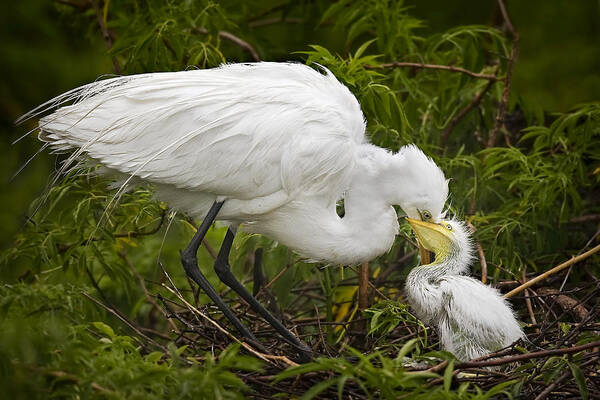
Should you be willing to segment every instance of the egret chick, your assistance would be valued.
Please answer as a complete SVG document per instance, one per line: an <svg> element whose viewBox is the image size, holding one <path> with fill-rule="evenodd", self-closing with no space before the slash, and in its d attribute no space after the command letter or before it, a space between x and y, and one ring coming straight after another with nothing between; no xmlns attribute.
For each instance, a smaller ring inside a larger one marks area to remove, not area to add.
<svg viewBox="0 0 600 400"><path fill-rule="evenodd" d="M439 224L407 218L414 231L421 246L435 253L435 261L429 264L416 267L408 275L406 285L408 299L416 314L423 322L438 329L442 349L453 353L459 360L464 361L481 357L511 344L524 335L510 306L497 290L465 275L473 258L473 245L467 229L463 223L453 220L442 220Z"/></svg>

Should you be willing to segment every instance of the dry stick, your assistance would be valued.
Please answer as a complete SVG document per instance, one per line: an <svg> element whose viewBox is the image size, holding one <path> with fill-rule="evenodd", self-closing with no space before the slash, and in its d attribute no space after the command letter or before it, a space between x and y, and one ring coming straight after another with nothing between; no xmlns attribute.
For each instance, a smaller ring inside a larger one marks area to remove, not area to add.
<svg viewBox="0 0 600 400"><path fill-rule="evenodd" d="M581 322L586 319L589 313L584 305L578 301L564 294L560 291L552 288L538 288L538 294L544 296L556 296L556 301L563 310L564 311L570 312L576 316Z"/></svg>
<svg viewBox="0 0 600 400"><path fill-rule="evenodd" d="M481 280L484 285L487 281L487 263L486 259L485 254L481 245L479 242L476 242L476 245L480 261L481 269Z"/></svg>
<svg viewBox="0 0 600 400"><path fill-rule="evenodd" d="M364 68L367 69L376 69L399 68L406 67L410 68L427 69L443 70L445 71L461 73L475 78L491 80L492 81L499 81L504 79L495 75L478 73L459 67L444 65L409 62L393 62L389 63L385 63L377 65L365 65Z"/></svg>
<svg viewBox="0 0 600 400"><path fill-rule="evenodd" d="M257 52L251 44L231 33L226 31L218 31L218 35L222 38L227 40L235 44L249 53L254 61L261 61L260 57ZM194 32L195 31L202 34L207 34L210 32L205 28L200 27L194 28Z"/></svg>
<svg viewBox="0 0 600 400"><path fill-rule="evenodd" d="M496 366L535 358L539 358L556 355L574 353L596 347L600 345L600 341L597 341L586 344L567 348L551 349L543 351L535 352L500 358L488 359L487 358L499 355L506 352L506 350L496 354L492 354L485 356L486 360L463 362L455 364L455 369L466 369L484 367ZM431 372L436 373L446 368L448 361L446 360L436 365L424 370L409 371L410 373Z"/></svg>
<svg viewBox="0 0 600 400"><path fill-rule="evenodd" d="M90 0L95 12L98 22L101 31L105 42L109 51L113 45L114 39L112 35L106 26L104 20L102 11L99 6L97 0ZM111 56L111 60L116 74L122 74L121 68L119 64L117 59L113 56Z"/></svg>
<svg viewBox="0 0 600 400"><path fill-rule="evenodd" d="M157 310L162 314L162 310L161 308L149 292L145 284L144 280L135 267L131 261L130 261L125 252L118 252L118 255L122 258L125 263L130 269L138 281L144 293L146 298L155 308ZM168 319L168 321L171 326L176 333L180 333L179 332L178 328L172 320Z"/></svg>
<svg viewBox="0 0 600 400"><path fill-rule="evenodd" d="M504 295L505 298L509 298L517 294L535 284L543 280L549 276L558 272L592 255L600 250L600 245L597 246L582 254L578 256L574 257L567 261L553 268L521 285Z"/></svg>
<svg viewBox="0 0 600 400"><path fill-rule="evenodd" d="M507 28L511 35L513 40L513 45L510 56L507 61L507 73L504 81L505 85L503 93L496 118L496 122L488 140L487 147L494 147L497 135L504 123L504 118L507 107L509 97L511 88L511 82L514 68L514 64L518 56L519 46L519 34L515 29L509 17L503 0L498 0L498 4ZM510 145L510 140L505 134L505 139L508 145Z"/></svg>
<svg viewBox="0 0 600 400"><path fill-rule="evenodd" d="M361 312L369 307L368 291L369 285L369 263L364 261L361 265L359 277L358 294L359 311Z"/></svg>
<svg viewBox="0 0 600 400"><path fill-rule="evenodd" d="M537 323L534 312L533 311L532 303L530 298L529 291L528 289L525 289L525 301L527 308L532 324L537 324ZM522 279L523 283L527 283L526 268L523 268L522 273ZM539 328L536 328L536 332L539 333Z"/></svg>
<svg viewBox="0 0 600 400"><path fill-rule="evenodd" d="M134 325L117 311L111 307L107 306L95 298L83 291L81 293L87 298L92 301L99 306L105 309L114 315L132 329L137 334L154 345L160 348L166 352L167 348L161 345L146 335L142 332Z"/></svg>
<svg viewBox="0 0 600 400"><path fill-rule="evenodd" d="M278 272L275 277L270 280L272 281L270 281L260 289L258 295L257 293L257 297L264 291L262 290L266 290L273 285L276 281L280 279L286 271L290 268L292 264L288 263L285 267Z"/></svg>
<svg viewBox="0 0 600 400"><path fill-rule="evenodd" d="M482 90L474 97L470 103L466 106L449 122L447 126L444 130L441 135L441 141L443 147L445 145L451 133L454 128L458 123L470 110L479 105L483 97L495 82L496 81L490 80Z"/></svg>
<svg viewBox="0 0 600 400"><path fill-rule="evenodd" d="M543 400L560 384L564 381L573 373L569 370L564 373L558 378L555 380L549 385L537 396L536 396L534 400Z"/></svg>
<svg viewBox="0 0 600 400"><path fill-rule="evenodd" d="M261 353L254 349L248 344L240 340L221 326L215 321L207 315L203 313L184 299L180 294L166 285L162 284L164 288L173 294L191 310L195 314L201 317L217 328L221 332L239 344L251 353L267 362L274 361L282 361L289 366L297 366L299 365L285 356L278 356Z"/></svg>
<svg viewBox="0 0 600 400"><path fill-rule="evenodd" d="M386 300L390 300L388 299L390 298L383 293L372 283L368 280L368 276L366 281L369 288L370 287L377 295ZM359 280L358 285L359 283L359 290L361 285L360 280L360 276L363 272L362 271L358 271L355 267L349 266L349 268L359 275ZM339 283L338 286L340 286ZM368 304L367 307L368 309ZM367 274L368 275L368 271Z"/></svg>
<svg viewBox="0 0 600 400"><path fill-rule="evenodd" d="M506 357L484 361L477 361L463 362L456 364L455 369L462 369L476 367L484 367L495 366L537 358L547 357L550 356L574 353L596 347L600 345L600 341L597 341L589 343L583 345L565 348L553 349L542 351Z"/></svg>
<svg viewBox="0 0 600 400"><path fill-rule="evenodd" d="M600 220L600 214L587 214L589 215L584 215L571 218L568 223L575 223L575 224L579 223L592 222Z"/></svg>
<svg viewBox="0 0 600 400"><path fill-rule="evenodd" d="M82 11L85 11L90 8L91 5L86 1L84 2L79 2L71 0L55 0L55 2L75 8L77 8Z"/></svg>

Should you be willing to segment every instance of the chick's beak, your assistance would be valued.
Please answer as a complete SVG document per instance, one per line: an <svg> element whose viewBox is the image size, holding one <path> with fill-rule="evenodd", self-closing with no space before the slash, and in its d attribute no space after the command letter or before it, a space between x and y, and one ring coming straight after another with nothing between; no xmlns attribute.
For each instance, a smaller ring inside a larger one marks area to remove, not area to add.
<svg viewBox="0 0 600 400"><path fill-rule="evenodd" d="M431 263L429 251L433 252L437 255L447 252L451 244L452 239L448 231L438 224L407 218L406 218L417 236L421 257L421 264L424 265Z"/></svg>

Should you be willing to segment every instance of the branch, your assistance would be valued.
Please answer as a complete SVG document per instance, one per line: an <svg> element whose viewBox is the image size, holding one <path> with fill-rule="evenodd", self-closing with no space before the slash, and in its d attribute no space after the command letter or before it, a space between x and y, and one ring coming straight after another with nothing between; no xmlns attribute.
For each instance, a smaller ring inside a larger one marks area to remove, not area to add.
<svg viewBox="0 0 600 400"><path fill-rule="evenodd" d="M161 349L165 352L167 352L167 348L158 343L146 335L116 309L111 306L108 306L104 304L90 295L83 291L82 290L81 294L93 302L97 305L103 308L108 311L124 323L130 328L138 335L157 347Z"/></svg>
<svg viewBox="0 0 600 400"><path fill-rule="evenodd" d="M564 311L570 312L577 317L578 321L584 321L588 317L589 313L585 306L578 301L566 295L558 290L551 288L541 288L536 292L540 295L545 296L556 296L556 301Z"/></svg>
<svg viewBox="0 0 600 400"><path fill-rule="evenodd" d="M268 362L279 361L287 365L285 366L292 367L299 365L285 356L279 356L262 353L256 350L247 343L239 339L219 325L219 324L207 315L203 313L184 299L179 292L169 287L163 283L162 286L164 288L174 295L193 313L207 321L222 333L242 346L248 351L264 361Z"/></svg>
<svg viewBox="0 0 600 400"><path fill-rule="evenodd" d="M84 11L90 8L91 5L86 1L79 2L71 0L55 0L55 2L68 6L79 9L79 10Z"/></svg>
<svg viewBox="0 0 600 400"><path fill-rule="evenodd" d="M247 51L251 56L254 61L261 61L261 59L254 47L249 43L235 35L229 32L225 31L218 31L218 36L233 43L243 49ZM202 34L208 34L208 30L202 27L198 27L193 30Z"/></svg>
<svg viewBox="0 0 600 400"><path fill-rule="evenodd" d="M515 60L517 59L519 50L519 35L514 28L507 13L503 0L498 0L498 4L507 28L513 40L513 45L509 59L507 61L507 73L504 81L505 85L501 101L499 106L495 124L493 130L490 134L487 145L488 148L494 146L498 132L504 125L504 119L510 94L512 77L513 73ZM510 138L505 134L505 138L507 145L510 145Z"/></svg>
<svg viewBox="0 0 600 400"><path fill-rule="evenodd" d="M368 291L369 275L369 264L370 263L366 262L361 264L359 279L358 292L358 296L359 310L363 311L369 307Z"/></svg>
<svg viewBox="0 0 600 400"><path fill-rule="evenodd" d="M129 259L124 251L118 252L118 254L129 268L132 272L138 281L141 287L148 302L150 302L155 308L157 310L162 313L162 310L158 304L149 292L145 284L143 277L139 274L137 270L133 264ZM168 319L168 321L175 332L178 332L177 326L173 322L172 320Z"/></svg>
<svg viewBox="0 0 600 400"><path fill-rule="evenodd" d="M476 367L488 367L495 366L537 358L541 358L550 356L574 353L600 346L600 341L597 341L589 343L583 345L565 348L552 349L524 354L520 354L513 356L483 361L474 361L458 363L455 367L457 369L462 369Z"/></svg>
<svg viewBox="0 0 600 400"><path fill-rule="evenodd" d="M600 250L600 245L597 246L588 251L565 262L524 283L506 294L505 294L504 298L509 298L517 294L533 285L538 282L543 280L549 276L558 272L588 257L592 255Z"/></svg>
<svg viewBox="0 0 600 400"><path fill-rule="evenodd" d="M470 103L466 106L452 119L444 130L441 135L441 141L443 147L445 145L451 133L454 128L458 123L470 110L479 105L483 97L495 82L494 80L490 80L480 93L475 96Z"/></svg>
<svg viewBox="0 0 600 400"><path fill-rule="evenodd" d="M441 70L460 73L479 79L486 79L492 81L500 81L504 79L495 75L478 73L459 67L444 65L407 62L393 62L376 65L365 65L364 68L373 70L376 69L399 68L405 68L430 69Z"/></svg>
<svg viewBox="0 0 600 400"><path fill-rule="evenodd" d="M98 22L101 31L104 39L109 50L112 48L114 42L114 38L113 36L106 26L103 16L103 13L97 1L98 0L90 0L95 12ZM119 74L123 73L117 59L112 55L111 58L115 72L115 73Z"/></svg>
<svg viewBox="0 0 600 400"><path fill-rule="evenodd" d="M498 5L500 9L502 15L508 31L510 32L513 39L516 39L518 35L508 15L504 2L504 0L498 0Z"/></svg>
<svg viewBox="0 0 600 400"><path fill-rule="evenodd" d="M587 215L577 216L572 218L567 222L571 223L575 223L575 224L579 223L594 222L600 220L600 214L589 214Z"/></svg>

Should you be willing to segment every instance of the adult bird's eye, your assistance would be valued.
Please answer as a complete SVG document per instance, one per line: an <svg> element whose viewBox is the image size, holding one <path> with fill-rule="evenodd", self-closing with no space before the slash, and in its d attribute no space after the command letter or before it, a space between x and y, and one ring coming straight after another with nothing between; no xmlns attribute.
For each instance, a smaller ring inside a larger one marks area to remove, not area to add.
<svg viewBox="0 0 600 400"><path fill-rule="evenodd" d="M431 219L432 219L431 213L428 211L426 210L421 213L423 221L427 221Z"/></svg>

